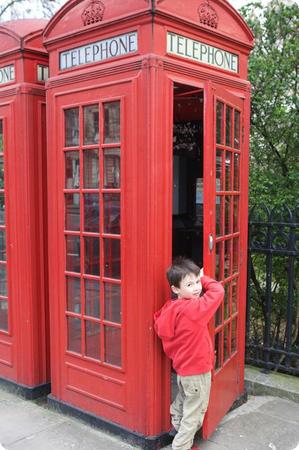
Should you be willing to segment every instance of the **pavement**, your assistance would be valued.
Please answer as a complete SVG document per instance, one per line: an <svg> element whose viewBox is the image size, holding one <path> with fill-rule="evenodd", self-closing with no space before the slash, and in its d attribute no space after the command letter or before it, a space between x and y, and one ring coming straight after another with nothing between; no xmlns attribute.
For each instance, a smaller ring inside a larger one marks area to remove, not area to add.
<svg viewBox="0 0 299 450"><path fill-rule="evenodd" d="M0 392L0 450L117 450L137 449L141 447L132 446L116 437L85 424L77 419L50 409L45 398L34 400L25 400L1 387ZM209 440L200 442L200 450L206 450L299 450L299 404L291 400L270 396L250 396L247 403L227 414ZM163 449L171 449L170 445Z"/></svg>

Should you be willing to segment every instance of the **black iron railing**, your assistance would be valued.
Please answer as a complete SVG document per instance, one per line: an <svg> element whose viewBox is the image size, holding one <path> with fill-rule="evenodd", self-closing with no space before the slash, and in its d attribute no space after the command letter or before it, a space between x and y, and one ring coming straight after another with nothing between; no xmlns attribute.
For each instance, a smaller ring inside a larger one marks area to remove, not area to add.
<svg viewBox="0 0 299 450"><path fill-rule="evenodd" d="M275 208L271 210L264 207L254 207L249 213L248 267L247 308L246 331L246 362L270 370L280 371L295 375L299 375L299 279L298 250L299 234L298 211L287 208Z"/></svg>

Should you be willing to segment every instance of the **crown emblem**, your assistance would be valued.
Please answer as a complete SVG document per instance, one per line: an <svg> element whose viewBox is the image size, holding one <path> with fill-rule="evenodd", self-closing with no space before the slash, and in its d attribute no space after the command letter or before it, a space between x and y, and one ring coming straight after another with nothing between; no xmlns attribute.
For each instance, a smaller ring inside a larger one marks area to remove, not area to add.
<svg viewBox="0 0 299 450"><path fill-rule="evenodd" d="M210 4L210 0L206 0L204 3L200 4L199 8L198 6L199 21L205 25L209 26L213 28L217 28L218 24L218 15L215 10Z"/></svg>
<svg viewBox="0 0 299 450"><path fill-rule="evenodd" d="M102 1L96 0L92 0L85 9L82 14L82 18L84 25L84 26L96 23L102 21L105 9L105 6Z"/></svg>

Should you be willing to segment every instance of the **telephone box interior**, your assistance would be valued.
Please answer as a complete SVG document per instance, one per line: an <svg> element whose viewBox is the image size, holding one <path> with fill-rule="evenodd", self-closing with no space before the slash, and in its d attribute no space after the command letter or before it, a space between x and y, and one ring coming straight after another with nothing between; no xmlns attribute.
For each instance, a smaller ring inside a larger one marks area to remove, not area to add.
<svg viewBox="0 0 299 450"><path fill-rule="evenodd" d="M181 0L133 0L129 2L118 0L88 1L69 0L52 19L44 31L44 44L49 54L51 76L47 83L49 242L51 366L52 391L48 401L76 414L83 411L101 426L107 426L116 433L123 433L143 448L157 448L168 441L171 368L153 328L153 314L170 295L164 274L172 259L179 255L190 257L225 286L225 298L209 328L215 347L216 358L210 404L203 428L203 436L208 437L231 406L244 392L244 339L246 266L247 200L250 86L247 77L248 56L253 45L252 33L241 17L226 0L188 0L188 9Z"/></svg>

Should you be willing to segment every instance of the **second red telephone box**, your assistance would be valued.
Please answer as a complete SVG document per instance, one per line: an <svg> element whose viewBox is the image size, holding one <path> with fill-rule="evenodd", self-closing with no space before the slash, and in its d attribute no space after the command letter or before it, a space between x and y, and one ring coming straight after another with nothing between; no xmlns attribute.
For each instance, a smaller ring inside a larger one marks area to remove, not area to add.
<svg viewBox="0 0 299 450"><path fill-rule="evenodd" d="M169 296L165 272L173 256L184 253L204 265L205 272L224 282L226 296L209 329L215 343L216 359L210 405L203 428L203 436L209 436L233 402L244 393L244 357L247 213L248 149L249 133L249 84L247 80L247 60L253 41L252 33L238 13L224 0L206 1L188 0L188 9L182 0L105 0L101 1L69 0L52 19L45 30L45 46L49 52L51 76L47 84L48 124L50 279L52 390L50 401L74 412L89 414L90 419L132 438L143 448L157 448L166 440L169 427L170 368L153 329L153 314Z"/></svg>

